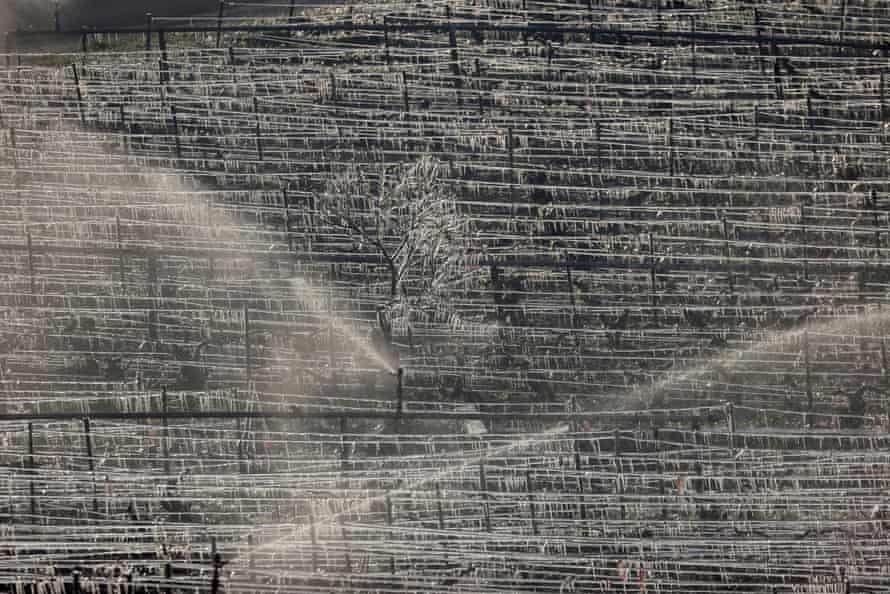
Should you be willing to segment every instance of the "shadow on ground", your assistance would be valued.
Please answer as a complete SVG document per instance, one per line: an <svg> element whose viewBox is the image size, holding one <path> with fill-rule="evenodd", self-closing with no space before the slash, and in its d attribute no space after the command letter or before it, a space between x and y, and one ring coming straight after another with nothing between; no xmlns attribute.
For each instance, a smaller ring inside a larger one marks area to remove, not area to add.
<svg viewBox="0 0 890 594"><path fill-rule="evenodd" d="M199 15L216 15L219 7L219 0L60 0L60 25L65 30L79 30L83 27L136 27L145 23L147 11L158 17L177 17ZM0 31L25 30L53 30L55 26L54 0L0 0ZM283 14L287 9L283 7L242 6L231 10L233 14ZM269 0L239 0L239 4L269 5ZM308 0L298 0L297 5L309 4ZM286 0L270 3L286 5Z"/></svg>

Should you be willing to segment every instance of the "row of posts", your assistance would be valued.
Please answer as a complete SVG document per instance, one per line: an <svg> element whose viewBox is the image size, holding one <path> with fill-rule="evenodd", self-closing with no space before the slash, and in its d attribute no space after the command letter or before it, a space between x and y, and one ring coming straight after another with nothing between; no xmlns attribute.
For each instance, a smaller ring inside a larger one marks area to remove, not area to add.
<svg viewBox="0 0 890 594"><path fill-rule="evenodd" d="M224 0L219 0L217 19L216 43L219 48L228 3ZM754 28L761 57L763 53L763 29L758 8L754 7L752 11ZM691 15L686 17L689 21L689 28L691 44L691 69L694 75L696 67L695 57L696 47L695 35L696 31L695 16ZM841 12L838 41L841 46L844 42L847 22L847 0L842 0ZM60 0L53 0L53 9L54 28L57 33L63 32ZM588 23L591 27L590 42L595 44L596 38L592 30L595 19L592 0L586 0L587 14ZM662 0L655 0L657 31L663 31ZM146 13L146 49L150 49L150 38L154 19L151 13ZM288 16L287 20L289 24L293 23L296 14L297 4L296 0L289 0ZM522 10L526 21L530 21L527 4L527 0L522 0ZM450 7L447 7L449 17L450 19Z"/></svg>
<svg viewBox="0 0 890 594"><path fill-rule="evenodd" d="M482 519L484 530L490 533L492 529L492 521L489 506L489 496L486 460L484 456L478 461L479 492L482 509ZM578 476L577 488L582 497L578 504L579 517L583 521L587 519L587 509L583 501L584 485L582 477L583 467L580 440L577 434L573 441L574 466ZM530 470L526 470L525 482L531 532L537 536L540 532L535 495L535 484ZM85 449L93 482L93 508L97 513L95 474L89 419L83 419ZM725 411L731 457L734 458L736 425L733 403L727 403ZM310 505L310 531L312 546L312 571L319 570L319 560L316 524L313 509ZM221 555L217 552L215 539L212 543L212 552L214 572L212 580L212 591L217 592L220 586ZM622 430L615 429L612 436L613 450L617 472L621 474ZM445 530L445 524L441 486L435 482L438 529ZM28 423L28 451L27 464L31 473L37 472L34 460L33 425ZM385 497L385 510L386 525L391 528L394 524L392 498L388 493ZM169 474L169 453L165 444L169 439L165 416L163 430L165 472ZM620 479L617 483L622 520L627 518L627 511L622 498L622 489ZM32 518L36 518L37 509L34 496L35 489L33 479L30 484ZM347 457L345 443L341 455L341 472L345 472ZM162 394L162 410L167 413L167 399L165 390ZM390 556L390 567L392 574L396 572L396 558ZM346 558L347 572L351 572L351 560L347 549ZM659 433L655 428L654 439L658 451ZM164 577L172 578L169 562ZM578 412L574 400L570 404L570 410ZM577 423L572 422L573 432L578 433ZM660 480L660 490L664 495L664 483ZM341 432L345 432L344 421L341 419ZM344 529L344 542L348 542Z"/></svg>
<svg viewBox="0 0 890 594"><path fill-rule="evenodd" d="M454 83L458 104L462 102L460 93L463 86L454 27L449 27L449 42ZM157 32L161 55L161 89L165 88L170 83L165 30L160 28ZM673 121L668 119L666 136L668 171L672 177L676 174L676 151L674 144ZM262 162L265 158L262 142L261 116L258 99L254 96L255 138L257 158ZM169 107L177 157L182 159L182 150L180 142L180 133L175 105L171 103ZM86 122L81 89L76 65L72 65L79 112L82 122ZM881 117L882 122L887 121L884 73L881 72L878 86ZM407 72L402 72L402 99L404 112L411 112ZM807 108L807 126L812 130L814 121L813 108L813 90L809 89L806 102ZM602 169L602 161L600 151L601 123L596 121L596 144L598 168ZM149 12L147 16L146 41L146 50L151 48L153 18ZM217 33L217 47L220 43L224 11L226 3L221 1L220 6ZM758 109L755 105L753 120L755 142L759 144L759 124ZM513 170L511 128L508 132L509 170ZM336 102L337 96L335 75L331 72L331 96ZM389 34L384 30L385 56L389 62ZM476 76L481 76L478 58L476 64ZM446 17L451 24L450 8L446 7ZM693 41L693 71L695 67L695 45ZM479 98L480 112L482 108L482 94L480 89ZM883 142L886 136L882 132L881 137ZM755 151L755 158L759 158L758 151ZM229 48L230 54L233 54L233 48Z"/></svg>
<svg viewBox="0 0 890 594"><path fill-rule="evenodd" d="M245 304L243 311L244 366L247 384L253 380L253 370L251 348L251 327L250 308ZM27 266L30 294L36 295L35 249L31 234L27 231L25 248L27 256ZM803 352L805 361L806 387L808 410L812 410L813 398L809 354L809 332L805 329L803 335ZM153 251L147 255L147 280L153 295L158 296L158 255ZM121 225L119 215L115 220L119 256L118 264L121 286L125 284L125 273L126 267L121 232ZM571 262L566 262L565 267L570 298L572 327L577 327L576 307ZM158 320L158 313L156 309L149 311L148 330L150 339L155 340L159 339ZM650 299L653 310L657 305L657 269L653 266L650 271ZM732 258L729 242L729 230L727 222L723 220L724 243L724 257ZM881 358L882 372L886 382L887 373L886 346L881 339ZM804 240L804 278L808 276L807 244ZM801 206L802 229L806 229L805 207ZM290 230L287 216L285 216L285 231L290 240ZM875 230L877 247L881 246L880 230ZM288 209L286 192L284 193L285 211ZM650 234L650 248L654 256L654 247Z"/></svg>

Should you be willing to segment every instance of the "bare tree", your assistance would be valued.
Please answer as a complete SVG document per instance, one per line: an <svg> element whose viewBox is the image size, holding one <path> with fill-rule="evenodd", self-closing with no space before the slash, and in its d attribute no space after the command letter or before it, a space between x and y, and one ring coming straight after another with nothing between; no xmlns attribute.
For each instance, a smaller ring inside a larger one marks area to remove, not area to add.
<svg viewBox="0 0 890 594"><path fill-rule="evenodd" d="M316 197L316 207L324 222L343 231L352 237L358 250L370 246L381 256L389 272L389 295L392 302L397 300L400 289L407 300L407 291L402 282L412 266L420 265L423 275L422 282L432 288L448 274L447 263L454 259L461 227L455 200L443 177L444 165L439 161L425 155L409 165L383 166L373 171L354 166L348 166L330 178L323 192Z"/></svg>

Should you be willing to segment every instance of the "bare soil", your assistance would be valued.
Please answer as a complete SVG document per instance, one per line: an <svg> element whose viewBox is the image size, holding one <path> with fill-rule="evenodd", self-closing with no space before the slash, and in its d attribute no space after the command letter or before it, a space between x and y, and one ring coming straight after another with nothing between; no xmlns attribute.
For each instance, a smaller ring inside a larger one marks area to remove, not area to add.
<svg viewBox="0 0 890 594"><path fill-rule="evenodd" d="M178 17L200 15L216 15L219 7L219 0L60 0L60 25L65 30L78 30L84 27L135 27L144 24L146 13L150 12L157 17ZM23 30L53 30L55 26L54 0L0 0L0 31ZM226 10L232 16L275 14L283 14L287 8L273 8L258 6L239 6ZM239 5L269 3L269 0L238 0ZM297 5L309 4L308 0L298 0ZM280 0L279 4L287 4L287 0Z"/></svg>

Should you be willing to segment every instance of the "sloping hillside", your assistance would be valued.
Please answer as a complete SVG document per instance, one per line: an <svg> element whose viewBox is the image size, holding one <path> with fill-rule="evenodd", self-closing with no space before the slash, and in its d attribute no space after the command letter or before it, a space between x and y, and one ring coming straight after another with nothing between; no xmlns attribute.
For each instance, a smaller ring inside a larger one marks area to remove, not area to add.
<svg viewBox="0 0 890 594"><path fill-rule="evenodd" d="M134 581L136 591L421 592L569 592L574 591L779 592L878 591L886 587L887 386L888 205L885 31L890 15L883 4L847 1L843 8L813 3L514 2L383 3L306 10L288 26L289 4L280 3L277 19L211 21L201 31L161 18L150 34L89 34L79 54L9 54L0 73L0 247L5 290L0 292L3 470L9 486L0 584Z"/></svg>

